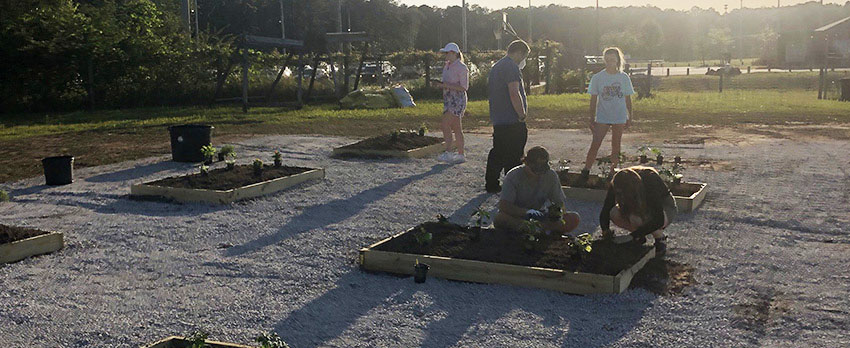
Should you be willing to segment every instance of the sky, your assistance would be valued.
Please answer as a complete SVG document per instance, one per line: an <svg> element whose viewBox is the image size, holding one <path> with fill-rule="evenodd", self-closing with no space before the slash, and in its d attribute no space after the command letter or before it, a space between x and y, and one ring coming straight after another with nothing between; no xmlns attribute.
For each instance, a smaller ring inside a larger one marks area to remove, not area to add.
<svg viewBox="0 0 850 348"><path fill-rule="evenodd" d="M676 0L599 0L600 7L625 6L639 6L650 5L665 9L670 8L680 10L688 10L694 6L705 8L713 8L722 13L724 4L729 4L729 10L741 7L741 0L704 0L698 1ZM470 4L474 4L491 9L499 9L514 6L528 6L528 0L466 0ZM532 0L532 6L544 6L552 3L572 7L587 7L596 5L596 0ZM462 4L460 0L396 0L400 3L408 5L426 5L444 7ZM743 0L744 7L768 7L777 5L777 0ZM797 4L807 2L812 0L779 0L782 6ZM831 3L844 4L845 0L831 1L827 0L823 3Z"/></svg>

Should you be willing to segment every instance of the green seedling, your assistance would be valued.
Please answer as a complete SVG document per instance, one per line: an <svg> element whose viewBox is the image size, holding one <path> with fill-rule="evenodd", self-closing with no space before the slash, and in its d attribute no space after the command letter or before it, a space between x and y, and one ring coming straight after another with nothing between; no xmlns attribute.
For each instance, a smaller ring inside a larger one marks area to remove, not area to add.
<svg viewBox="0 0 850 348"><path fill-rule="evenodd" d="M648 155L653 149L647 145L643 145L638 148L638 150L640 155L639 160L640 158L640 163L643 164L647 162L648 160Z"/></svg>
<svg viewBox="0 0 850 348"><path fill-rule="evenodd" d="M428 131L428 129L425 123L423 122L420 127L418 131L418 135L421 136L425 136L425 135Z"/></svg>
<svg viewBox="0 0 850 348"><path fill-rule="evenodd" d="M286 343L279 337L277 333L271 332L269 333L264 333L256 338L256 342L260 344L260 348L289 348L290 346Z"/></svg>
<svg viewBox="0 0 850 348"><path fill-rule="evenodd" d="M481 228L484 224L484 220L488 220L491 218L491 214L487 211L483 209L480 208L476 210L476 212L471 215L477 219L475 219L476 227L477 227Z"/></svg>
<svg viewBox="0 0 850 348"><path fill-rule="evenodd" d="M603 179L609 178L612 175L611 164L610 158L599 158L601 159L597 159L597 168L598 168L600 172L599 177Z"/></svg>
<svg viewBox="0 0 850 348"><path fill-rule="evenodd" d="M184 337L185 341L189 341L190 346L187 348L203 348L207 347L206 342L207 338L210 337L208 333L202 330L197 330L192 332L188 335Z"/></svg>
<svg viewBox="0 0 850 348"><path fill-rule="evenodd" d="M570 163L572 162L568 159L563 159L558 161L557 170L557 172L568 172L570 168Z"/></svg>
<svg viewBox="0 0 850 348"><path fill-rule="evenodd" d="M426 232L425 228L420 226L419 230L417 232L414 236L419 246L424 246L428 244L432 241L432 233L428 232Z"/></svg>
<svg viewBox="0 0 850 348"><path fill-rule="evenodd" d="M436 217L439 223L443 224L447 224L448 222L448 218L445 216L441 214L438 214Z"/></svg>
<svg viewBox="0 0 850 348"><path fill-rule="evenodd" d="M259 176L262 172L264 166L263 161L259 159L255 159L252 164L253 169L255 174Z"/></svg>
<svg viewBox="0 0 850 348"><path fill-rule="evenodd" d="M231 170L235 168L236 158L237 157L235 152L231 152L227 154L225 159L224 160L226 164L226 169Z"/></svg>
<svg viewBox="0 0 850 348"><path fill-rule="evenodd" d="M204 176L208 175L209 173L209 168L207 165L203 164L199 167L199 173Z"/></svg>
<svg viewBox="0 0 850 348"><path fill-rule="evenodd" d="M573 247L578 251L586 253L590 253L592 250L592 236L588 233L584 233L577 236L572 243Z"/></svg>
<svg viewBox="0 0 850 348"><path fill-rule="evenodd" d="M546 212L547 218L551 221L560 221L561 223L565 223L564 219L563 218L563 206L559 204L553 204L548 207Z"/></svg>
<svg viewBox="0 0 850 348"><path fill-rule="evenodd" d="M277 150L275 150L273 156L274 163L275 167L279 167L282 166L282 154Z"/></svg>
<svg viewBox="0 0 850 348"><path fill-rule="evenodd" d="M0 190L0 202L8 202L10 201L10 197L9 193L4 190Z"/></svg>
<svg viewBox="0 0 850 348"><path fill-rule="evenodd" d="M235 148L231 145L224 145L218 152L218 156L220 161L224 161L226 158L231 157L235 157L236 155Z"/></svg>
<svg viewBox="0 0 850 348"><path fill-rule="evenodd" d="M621 165L627 161L628 157L626 153L624 152L620 152L618 156L619 161L620 165Z"/></svg>
<svg viewBox="0 0 850 348"><path fill-rule="evenodd" d="M206 145L201 148L201 152L207 162L211 162L213 159L217 151L216 148L211 145Z"/></svg>

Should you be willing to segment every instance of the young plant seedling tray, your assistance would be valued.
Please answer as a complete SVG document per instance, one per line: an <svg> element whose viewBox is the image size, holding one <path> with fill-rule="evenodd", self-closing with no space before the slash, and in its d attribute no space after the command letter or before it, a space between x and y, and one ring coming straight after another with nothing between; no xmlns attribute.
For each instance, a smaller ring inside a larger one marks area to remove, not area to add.
<svg viewBox="0 0 850 348"><path fill-rule="evenodd" d="M242 165L230 170L222 168L211 171L204 177L199 174L193 174L160 180L152 182L131 185L131 197L149 197L169 199L180 202L195 202L221 204L226 204L241 200L254 198L281 191L290 187L306 181L325 178L324 168L278 167L265 166L261 176L254 176L252 165ZM217 175L236 175L243 172L245 183L240 184L238 180L214 185L206 182L209 178L213 178Z"/></svg>
<svg viewBox="0 0 850 348"><path fill-rule="evenodd" d="M442 139L429 136L420 136L414 133L403 132L398 134L395 141L392 140L392 135L383 135L362 140L355 143L333 149L333 155L339 157L386 157L409 158L418 158L427 157L438 153L444 150L445 145Z"/></svg>
<svg viewBox="0 0 850 348"><path fill-rule="evenodd" d="M53 252L62 249L64 245L64 238L62 233L54 232L48 232L16 227L0 225L0 232L3 238L0 239L6 243L0 244L0 264L18 261L29 257Z"/></svg>
<svg viewBox="0 0 850 348"><path fill-rule="evenodd" d="M151 345L140 347L143 348L187 348L191 346L192 342L181 337L175 336L170 336ZM209 340L205 340L206 347L211 348L254 348L249 346L229 343L215 341Z"/></svg>
<svg viewBox="0 0 850 348"><path fill-rule="evenodd" d="M597 176L591 175L588 180L593 188L569 186L569 183L578 181L580 173L561 173L562 188L566 197L570 199L598 202L603 202L607 194L607 189L605 189L603 184L597 181L601 180ZM702 203L706 195L707 187L707 183L683 182L682 183L669 185L676 201L679 212L687 213L696 210Z"/></svg>
<svg viewBox="0 0 850 348"><path fill-rule="evenodd" d="M439 256L426 253L392 251L407 248L398 246L409 242L419 230L419 226L387 238L360 250L358 260L361 267L366 270L408 275L413 274L416 262L429 264L428 276L468 282L503 284L552 290L574 294L620 293L627 289L634 275L651 259L655 256L654 247L648 246L634 247L633 254L623 269L607 274L514 264L527 255L520 255L522 246L510 247L509 240L503 238L499 241L494 242L500 232L492 229L481 229L481 237L477 240L463 240L462 236L442 236L438 233L433 235L434 245L440 245L439 251L435 249L433 253L455 253L460 255L498 245L497 249L484 252L499 258L509 259L515 263L475 260L466 258ZM540 254L541 261L547 257L551 260L553 255ZM532 254L528 257L533 258L538 254Z"/></svg>

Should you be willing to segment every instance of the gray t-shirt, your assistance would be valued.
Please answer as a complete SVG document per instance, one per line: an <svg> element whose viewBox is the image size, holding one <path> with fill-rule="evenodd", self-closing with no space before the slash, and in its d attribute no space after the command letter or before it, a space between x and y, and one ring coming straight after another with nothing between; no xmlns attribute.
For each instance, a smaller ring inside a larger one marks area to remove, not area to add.
<svg viewBox="0 0 850 348"><path fill-rule="evenodd" d="M547 173L539 176L535 179L531 178L526 171L526 165L520 165L509 171L504 178L500 199L507 201L521 208L528 209L544 209L547 202L560 204L565 207L566 199L561 187L559 178L556 172L550 169Z"/></svg>
<svg viewBox="0 0 850 348"><path fill-rule="evenodd" d="M508 84L512 82L519 82L520 86L520 93L524 110L527 111L526 91L525 93L521 72L518 66L513 60L506 56L493 65L488 76L488 90L490 118L493 125L509 125L525 121L520 119L511 102Z"/></svg>

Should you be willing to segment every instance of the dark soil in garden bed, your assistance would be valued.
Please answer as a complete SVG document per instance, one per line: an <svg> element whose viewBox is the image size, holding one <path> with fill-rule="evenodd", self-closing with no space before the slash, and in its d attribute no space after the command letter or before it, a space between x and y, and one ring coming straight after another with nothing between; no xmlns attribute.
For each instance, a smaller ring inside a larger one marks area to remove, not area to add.
<svg viewBox="0 0 850 348"><path fill-rule="evenodd" d="M480 229L476 227L467 227L449 223L428 222L418 226L411 231L377 246L376 250L404 253L429 255L516 265L538 267L599 274L614 275L633 265L648 252L651 246L618 245L608 241L593 241L592 251L583 258L575 258L567 240L560 238L540 241L539 247L529 252L524 246L525 234L519 232L496 229ZM415 236L421 227L432 234L431 242L420 246Z"/></svg>
<svg viewBox="0 0 850 348"><path fill-rule="evenodd" d="M418 134L409 132L398 133L397 139L393 140L391 134L383 135L366 139L353 144L341 147L345 149L368 150L384 150L405 151L437 144L443 141L441 138L426 136L419 136Z"/></svg>
<svg viewBox="0 0 850 348"><path fill-rule="evenodd" d="M148 183L149 185L179 188L195 189L218 190L228 190L242 187L270 180L303 173L313 169L311 168L284 166L278 167L264 165L263 170L261 175L254 175L253 165L239 165L230 170L223 168L212 170L206 175L198 173L194 174L168 178Z"/></svg>
<svg viewBox="0 0 850 348"><path fill-rule="evenodd" d="M0 244L4 244L37 236L49 233L47 232L29 228L17 227L12 226L8 226L0 224Z"/></svg>
<svg viewBox="0 0 850 348"><path fill-rule="evenodd" d="M558 173L561 183L561 185L570 187L607 190L609 180L600 177L596 175L591 175L585 180L580 180L580 173L570 173L560 172ZM699 186L690 184L677 184L669 183L668 186L670 189L674 196L689 197L699 190Z"/></svg>

